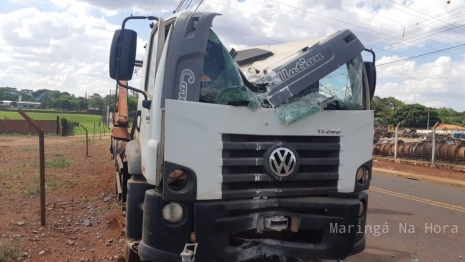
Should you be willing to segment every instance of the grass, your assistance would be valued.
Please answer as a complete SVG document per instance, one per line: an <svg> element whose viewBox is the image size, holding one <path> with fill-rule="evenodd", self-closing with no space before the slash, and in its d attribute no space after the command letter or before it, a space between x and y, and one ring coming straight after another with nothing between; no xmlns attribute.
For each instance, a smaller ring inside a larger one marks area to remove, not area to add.
<svg viewBox="0 0 465 262"><path fill-rule="evenodd" d="M5 171L7 170L2 170L0 173L0 177L16 179L18 179L22 174L23 173L17 170L13 170Z"/></svg>
<svg viewBox="0 0 465 262"><path fill-rule="evenodd" d="M48 168L63 168L67 167L71 165L71 162L67 161L65 157L62 153L58 153L54 155L58 157L57 158L52 160L45 160L45 167ZM40 167L40 165L39 161L36 161L31 164L31 167L38 168Z"/></svg>
<svg viewBox="0 0 465 262"><path fill-rule="evenodd" d="M8 246L3 245L5 244L0 243L0 262L4 262L8 261L15 260L20 256L20 252L17 248Z"/></svg>
<svg viewBox="0 0 465 262"><path fill-rule="evenodd" d="M40 181L39 177L34 177L33 181L33 185L29 186L26 190L25 193L28 195L35 195L40 193ZM51 175L46 178L45 184L46 188L56 188L58 185L58 179L56 175Z"/></svg>
<svg viewBox="0 0 465 262"><path fill-rule="evenodd" d="M36 195L40 193L40 186L38 183L28 187L25 192L27 196L28 195Z"/></svg>
<svg viewBox="0 0 465 262"><path fill-rule="evenodd" d="M27 152L32 151L36 151L39 149L36 147L23 147L18 150L21 152Z"/></svg>
<svg viewBox="0 0 465 262"><path fill-rule="evenodd" d="M33 137L31 136L37 137L37 135L36 134L24 133L0 133L0 137ZM56 134L48 133L47 133L43 136L48 137L57 137Z"/></svg>
<svg viewBox="0 0 465 262"><path fill-rule="evenodd" d="M81 123L87 129L90 137L93 133L94 123L96 128L94 133L98 134L99 130L98 123L103 121L101 115L81 114L70 114L58 112L54 113L27 112L28 116L35 120L56 120L57 116L61 117L65 117L73 122ZM0 119L6 117L12 120L23 120L24 118L16 111L0 111ZM84 129L80 126L74 128L74 135L84 135L85 133ZM101 125L102 133L105 126ZM106 128L104 132L108 132L108 128Z"/></svg>

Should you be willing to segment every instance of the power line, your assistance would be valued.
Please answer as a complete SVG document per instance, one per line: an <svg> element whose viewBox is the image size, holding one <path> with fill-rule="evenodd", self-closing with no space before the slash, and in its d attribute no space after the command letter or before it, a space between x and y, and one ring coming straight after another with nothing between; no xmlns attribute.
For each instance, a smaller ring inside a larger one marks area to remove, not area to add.
<svg viewBox="0 0 465 262"><path fill-rule="evenodd" d="M186 2L186 3L183 8L183 10L187 10L191 4L193 0L189 0L189 2Z"/></svg>
<svg viewBox="0 0 465 262"><path fill-rule="evenodd" d="M380 64L379 65L379 66L383 65L397 62L409 59L425 56L427 55L436 53L441 52L455 48L461 47L465 45L465 44L464 44L456 46L442 49L415 56L386 63ZM274 19L266 17L253 13L249 12L236 8L222 4L210 1L210 3L211 3L224 6L241 11L242 12L253 14L257 16L263 17L269 19L275 20L275 21L293 26L316 32L321 33L323 33L317 31L302 27L284 22ZM215 26L215 27L247 35L268 40L275 42L282 43L282 42L275 40L250 34L245 33L226 28ZM204 1L202 0L202 1L199 5ZM278 2L278 3L282 4L283 3ZM306 11L307 10L302 9L302 10ZM449 29L447 30L451 30L453 29ZM388 50L384 50L382 51L386 51Z"/></svg>
<svg viewBox="0 0 465 262"><path fill-rule="evenodd" d="M233 7L219 3L208 0L210 1L207 2L211 3L227 7L244 13L248 13L254 15L264 18L276 21L277 22L292 26L310 31L322 34L324 34L323 32L317 31L304 27L299 26L289 23L285 22L272 18L264 16L251 12L246 11Z"/></svg>
<svg viewBox="0 0 465 262"><path fill-rule="evenodd" d="M201 0L199 4L197 6L194 11L198 11L197 10L203 2L205 0Z"/></svg>
<svg viewBox="0 0 465 262"><path fill-rule="evenodd" d="M330 5L322 1L314 0L313 1L332 8L337 9L355 16L360 17L364 19L370 19L372 18L368 18L355 13L350 12L332 5ZM377 17L382 17L393 22L400 24L402 28L406 27L404 26L399 22L395 20L376 14ZM390 27L391 25L384 23L382 23L378 21L378 23L385 25ZM372 14L364 10L358 10L370 14ZM341 2L341 4L342 4L353 7L351 6L353 5L348 5Z"/></svg>
<svg viewBox="0 0 465 262"><path fill-rule="evenodd" d="M124 1L118 0L114 0L112 1L121 3L135 7L142 8L140 9L150 10L150 9L145 7L132 4Z"/></svg>
<svg viewBox="0 0 465 262"><path fill-rule="evenodd" d="M426 53L419 55L406 58L393 61L380 64L376 65L378 66L381 66L398 62L415 58L432 54L441 52L446 50L453 49L458 47L465 46L465 44L461 44L453 47L442 49L435 51L427 53Z"/></svg>
<svg viewBox="0 0 465 262"><path fill-rule="evenodd" d="M407 33L410 34L429 28L434 25L441 23L437 21L436 21L417 28L410 32ZM375 40L367 43L371 43L383 41L388 41L393 40L399 37L400 36L392 35L387 37L383 37ZM427 19L422 21L422 22L411 25L404 28L404 30L418 25L421 23L427 22L434 19L430 18L432 19ZM447 20L451 20L455 18L455 16L459 15L460 16L464 14L464 12L460 13L458 13L453 15L446 19ZM442 14L438 15L439 16L450 13L450 12L458 10L465 7L465 5L463 6L462 6L449 12L446 12Z"/></svg>
<svg viewBox="0 0 465 262"><path fill-rule="evenodd" d="M392 46L394 47L384 49L380 51L377 51L377 53L380 53L399 46L403 46L410 43L413 43L419 40L427 38L431 36L435 35L448 31L452 30L455 28L465 26L465 24L463 24L455 27L440 31L436 33L430 34L428 34L425 36L408 41L406 41L403 43L398 44L397 46ZM444 49L439 49L442 50L448 50L448 48ZM424 35L423 33L422 35L418 35L420 36ZM458 46L453 47L454 48ZM431 48L430 46L429 48Z"/></svg>
<svg viewBox="0 0 465 262"><path fill-rule="evenodd" d="M293 26L316 32L318 32L318 31L313 30L306 28L298 26L284 22L271 18L265 17L265 18L274 20L275 21ZM273 0L270 1L275 2L284 5L300 10L310 13L314 13L301 8L300 8ZM208 2L213 3L225 6L234 9L244 12L252 14L259 16L258 14L252 13L239 9L229 6L210 1ZM394 54L406 54L402 52L397 52L387 51ZM340 27L340 26L329 23L324 21L318 20L316 20L328 24ZM373 35L367 33L361 32L360 33L368 35L374 37ZM250 1L262 4L265 4L254 0L250 0ZM426 47L430 49L437 50L437 49L430 47ZM342 22L342 21L336 19L332 19L334 20ZM287 12L289 11L282 10L280 11ZM454 56L456 54L450 53ZM324 34L326 33L319 32L320 33ZM296 13L288 12L294 14ZM352 25L354 24L346 23ZM420 49L424 49L426 48L422 48ZM260 16L263 17L265 16ZM363 28L365 27L360 27ZM378 33L381 34L383 33Z"/></svg>
<svg viewBox="0 0 465 262"><path fill-rule="evenodd" d="M153 0L151 5L150 8L149 8L147 13L146 15L147 17L152 9L153 5L155 1L156 0ZM142 29L142 27L145 25L146 19L144 19L142 24L139 30L138 31L138 35L139 33Z"/></svg>
<svg viewBox="0 0 465 262"><path fill-rule="evenodd" d="M182 5L184 4L185 0L181 0L177 7L176 8L173 12L173 13L177 13L181 8Z"/></svg>
<svg viewBox="0 0 465 262"><path fill-rule="evenodd" d="M405 9L406 8L417 12L425 15L434 19L439 20L437 21L442 21L442 20L438 18L428 14L424 12L419 11L413 8L407 7L409 6L402 5ZM389 1L399 5L401 5L401 4L398 3L392 0L387 0ZM464 31L463 29L460 31ZM447 24L451 25L450 23Z"/></svg>
<svg viewBox="0 0 465 262"><path fill-rule="evenodd" d="M388 34L381 33L377 31L361 26L360 26L337 19L327 16L314 12L309 11L305 9L301 8L291 5L281 2L274 0L269 0L269 1L281 4L282 5L286 6L311 14L326 18L327 19L336 21L342 23L350 25L356 27L361 28L365 30L373 32L379 34L386 35ZM318 20L316 21L320 21L324 23L331 24L329 23L324 21ZM365 34L374 37L374 35L366 33L363 34ZM311 19L315 20L314 18ZM260 3L263 4L265 3ZM254 0L250 0L252 1Z"/></svg>
<svg viewBox="0 0 465 262"><path fill-rule="evenodd" d="M252 36L258 38L264 39L278 43L284 43L284 42L276 40L275 40L268 38L255 35L246 33L239 31L231 29L218 26L214 25L211 27L218 28L241 34Z"/></svg>

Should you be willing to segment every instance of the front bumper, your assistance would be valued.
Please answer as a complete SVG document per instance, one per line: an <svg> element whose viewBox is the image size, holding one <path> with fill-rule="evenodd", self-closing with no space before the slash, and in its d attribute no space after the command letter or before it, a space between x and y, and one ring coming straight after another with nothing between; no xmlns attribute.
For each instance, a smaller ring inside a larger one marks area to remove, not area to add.
<svg viewBox="0 0 465 262"><path fill-rule="evenodd" d="M355 194L351 193L332 193L326 197L281 198L236 200L226 201L212 201L184 202L185 212L184 218L175 225L168 224L161 219L161 209L165 203L162 199L161 194L154 190L148 190L145 197L144 209L143 237L138 249L139 254L142 261L181 261L180 255L186 243L191 242L191 233L194 232L198 246L196 261L242 261L265 256L279 256L306 259L343 259L350 255L363 251L365 247L365 239L363 231L365 227L366 213L359 217L360 201L368 204L368 195L364 192ZM280 232L270 229L269 224L263 222L268 218L277 216L288 218L289 226Z"/></svg>

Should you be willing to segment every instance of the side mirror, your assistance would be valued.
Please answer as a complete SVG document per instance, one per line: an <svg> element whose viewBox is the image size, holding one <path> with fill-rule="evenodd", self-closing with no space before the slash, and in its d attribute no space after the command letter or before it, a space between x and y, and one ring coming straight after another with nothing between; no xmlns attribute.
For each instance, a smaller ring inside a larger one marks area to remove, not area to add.
<svg viewBox="0 0 465 262"><path fill-rule="evenodd" d="M121 29L115 31L112 42L111 46L109 62L109 69L110 77L115 80L131 80L132 78L135 62L136 51L137 43L137 34L135 31L127 29Z"/></svg>
<svg viewBox="0 0 465 262"><path fill-rule="evenodd" d="M369 86L370 100L371 101L373 99L376 87L376 68L374 63L372 62L364 62L365 68L366 73Z"/></svg>

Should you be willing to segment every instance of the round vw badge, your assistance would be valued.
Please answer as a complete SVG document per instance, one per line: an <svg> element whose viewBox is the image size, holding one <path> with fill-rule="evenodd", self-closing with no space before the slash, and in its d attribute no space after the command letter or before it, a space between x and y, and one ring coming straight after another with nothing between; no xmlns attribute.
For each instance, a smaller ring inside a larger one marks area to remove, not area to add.
<svg viewBox="0 0 465 262"><path fill-rule="evenodd" d="M279 177L286 177L294 173L297 165L297 160L296 156L293 151L288 148L284 147L278 147L272 151L269 157L269 167L271 172L275 175Z"/></svg>

